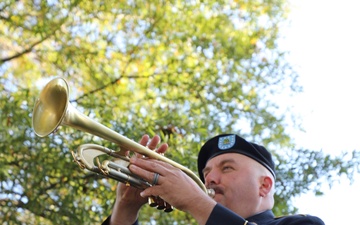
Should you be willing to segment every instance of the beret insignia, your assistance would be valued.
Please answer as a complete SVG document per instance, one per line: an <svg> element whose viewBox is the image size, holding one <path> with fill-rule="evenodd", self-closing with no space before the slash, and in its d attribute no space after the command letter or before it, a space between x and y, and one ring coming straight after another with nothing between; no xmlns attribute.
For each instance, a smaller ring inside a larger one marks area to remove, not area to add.
<svg viewBox="0 0 360 225"><path fill-rule="evenodd" d="M218 148L222 150L224 150L229 149L235 145L235 135L227 135L229 136L220 137L218 143Z"/></svg>

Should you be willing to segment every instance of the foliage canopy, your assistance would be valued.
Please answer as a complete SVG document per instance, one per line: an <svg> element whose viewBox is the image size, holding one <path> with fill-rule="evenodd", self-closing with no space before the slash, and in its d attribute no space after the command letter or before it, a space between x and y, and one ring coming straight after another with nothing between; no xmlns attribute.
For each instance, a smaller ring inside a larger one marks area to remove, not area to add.
<svg viewBox="0 0 360 225"><path fill-rule="evenodd" d="M82 170L73 161L70 151L87 142L98 143L116 150L116 145L68 127L62 127L55 133L46 138L39 138L33 133L31 120L34 102L45 83L56 76L66 77L70 85L71 103L83 113L129 138L139 140L143 133L158 134L171 146L167 157L196 171L196 158L199 147L206 139L219 133L232 132L237 133L252 141L263 143L273 152L277 159L276 204L274 211L277 215L295 212L291 198L307 191L314 191L321 195L321 185L324 181L331 185L342 173L351 179L358 166L358 152L354 151L348 161L342 156L333 158L318 151L297 149L288 131L289 112L278 108L275 95L302 91L296 81L297 75L288 64L277 45L280 25L286 20L288 5L286 0L180 1L49 0L45 1L25 1L5 0L0 3L0 105L0 165L0 220L5 224L85 224L101 223L110 213L115 195L116 182ZM149 207L143 207L140 220L147 224L156 219L157 224L196 224L190 216L177 210L167 215Z"/></svg>

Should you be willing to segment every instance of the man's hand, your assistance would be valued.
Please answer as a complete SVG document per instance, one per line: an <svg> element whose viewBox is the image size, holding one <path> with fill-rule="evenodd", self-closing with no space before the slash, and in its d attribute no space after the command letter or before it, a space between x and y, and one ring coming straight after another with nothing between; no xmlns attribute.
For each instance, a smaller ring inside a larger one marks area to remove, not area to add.
<svg viewBox="0 0 360 225"><path fill-rule="evenodd" d="M147 203L147 197L141 197L140 193L143 191L133 187L126 186L124 183L119 183L117 187L117 191L116 200L113 210L110 224L113 225L117 224L121 225L132 224L136 221L140 209L143 205ZM158 149L156 149L157 145L161 142L159 135L154 136L150 141L149 135L144 135L141 139L139 143L144 146L147 146L150 150L154 150L157 152L162 154L166 152L168 145L165 143L161 145ZM143 156L139 154L135 154L134 158L140 158Z"/></svg>
<svg viewBox="0 0 360 225"><path fill-rule="evenodd" d="M162 199L178 209L189 213L197 220L199 224L205 224L212 210L217 203L205 193L198 185L195 181L180 169L173 166L165 162L154 159L142 158L136 158L131 158L129 168L131 172L141 177L151 183L153 181L156 174L159 174L156 184L147 188L141 192L141 196L145 197L154 196L158 196Z"/></svg>

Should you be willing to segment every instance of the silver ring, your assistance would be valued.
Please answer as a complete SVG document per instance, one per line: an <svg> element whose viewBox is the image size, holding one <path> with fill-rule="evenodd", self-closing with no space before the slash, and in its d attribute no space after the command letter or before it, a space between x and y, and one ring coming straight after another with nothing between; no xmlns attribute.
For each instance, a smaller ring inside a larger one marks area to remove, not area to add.
<svg viewBox="0 0 360 225"><path fill-rule="evenodd" d="M157 185L159 177L159 174L158 173L154 173L154 178L153 179L152 186Z"/></svg>

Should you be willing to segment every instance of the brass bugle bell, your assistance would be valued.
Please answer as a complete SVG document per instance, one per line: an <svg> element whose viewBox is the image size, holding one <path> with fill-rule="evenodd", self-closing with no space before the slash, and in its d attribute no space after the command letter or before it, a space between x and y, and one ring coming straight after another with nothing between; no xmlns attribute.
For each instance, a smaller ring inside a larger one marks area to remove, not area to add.
<svg viewBox="0 0 360 225"><path fill-rule="evenodd" d="M201 189L211 197L214 193L213 189L208 190L202 182L192 171L178 163L165 157L126 137L91 119L87 116L81 113L69 103L69 87L67 81L62 78L55 78L46 84L42 90L39 97L36 101L33 112L32 125L36 135L43 137L47 136L57 130L62 124L94 135L117 144L121 148L118 152L98 145L90 144L86 144L79 146L76 153L72 152L74 158L81 168L86 169L137 188L143 189L152 185L150 183L131 173L127 168L130 159L126 156L126 151L132 151L140 154L146 157L159 160L167 163L181 170L194 180ZM113 160L107 160L100 162L98 157L105 154L111 156ZM158 205L156 199L151 199L153 205ZM171 211L168 206L165 206L166 211Z"/></svg>

